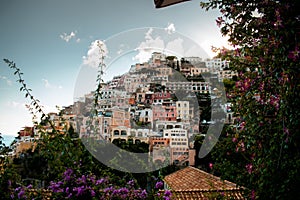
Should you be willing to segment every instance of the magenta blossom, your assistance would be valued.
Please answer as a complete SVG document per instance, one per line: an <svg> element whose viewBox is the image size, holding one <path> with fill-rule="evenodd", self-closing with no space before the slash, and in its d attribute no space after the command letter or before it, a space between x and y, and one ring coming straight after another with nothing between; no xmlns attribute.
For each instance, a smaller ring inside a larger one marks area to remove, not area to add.
<svg viewBox="0 0 300 200"><path fill-rule="evenodd" d="M288 58L294 60L292 61L297 61L299 58L300 54L300 50L298 46L297 47L296 45L295 50L289 52L288 57Z"/></svg>
<svg viewBox="0 0 300 200"><path fill-rule="evenodd" d="M251 174L253 170L253 166L250 162L250 164L247 164L246 167L248 173Z"/></svg>
<svg viewBox="0 0 300 200"><path fill-rule="evenodd" d="M163 183L164 182L160 181L156 183L155 188L158 189L162 188L163 187Z"/></svg>

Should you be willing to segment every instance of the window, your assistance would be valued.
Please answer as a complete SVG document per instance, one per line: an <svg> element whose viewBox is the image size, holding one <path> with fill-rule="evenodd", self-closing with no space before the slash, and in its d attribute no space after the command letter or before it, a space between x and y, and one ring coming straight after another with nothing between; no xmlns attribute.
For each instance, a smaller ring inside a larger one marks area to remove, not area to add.
<svg viewBox="0 0 300 200"><path fill-rule="evenodd" d="M127 134L126 130L121 130L121 134L122 136L127 135Z"/></svg>
<svg viewBox="0 0 300 200"><path fill-rule="evenodd" d="M119 130L114 130L114 135L116 135L114 136L119 135Z"/></svg>

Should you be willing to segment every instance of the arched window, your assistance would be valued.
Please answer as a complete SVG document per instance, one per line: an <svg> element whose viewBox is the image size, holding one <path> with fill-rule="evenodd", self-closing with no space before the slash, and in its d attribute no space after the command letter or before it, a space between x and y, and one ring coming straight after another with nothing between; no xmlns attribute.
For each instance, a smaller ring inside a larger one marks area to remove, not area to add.
<svg viewBox="0 0 300 200"><path fill-rule="evenodd" d="M119 135L119 133L120 135L119 130L114 130L114 135Z"/></svg>
<svg viewBox="0 0 300 200"><path fill-rule="evenodd" d="M121 130L121 135L124 136L125 135L126 137L127 133L126 130Z"/></svg>

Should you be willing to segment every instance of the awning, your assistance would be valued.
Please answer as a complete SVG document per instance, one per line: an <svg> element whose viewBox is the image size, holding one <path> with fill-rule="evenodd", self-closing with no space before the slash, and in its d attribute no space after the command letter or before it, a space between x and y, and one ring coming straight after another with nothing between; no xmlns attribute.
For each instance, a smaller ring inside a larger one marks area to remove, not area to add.
<svg viewBox="0 0 300 200"><path fill-rule="evenodd" d="M175 4L187 1L191 1L189 0L154 0L154 1L156 8L160 8L169 6Z"/></svg>

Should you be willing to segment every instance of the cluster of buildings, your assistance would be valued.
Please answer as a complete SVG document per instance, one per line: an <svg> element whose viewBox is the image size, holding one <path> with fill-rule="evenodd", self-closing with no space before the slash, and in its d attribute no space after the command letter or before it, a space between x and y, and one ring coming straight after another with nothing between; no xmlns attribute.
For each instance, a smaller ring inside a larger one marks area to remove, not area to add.
<svg viewBox="0 0 300 200"><path fill-rule="evenodd" d="M148 62L132 65L129 71L122 75L116 76L110 81L102 85L102 92L98 102L97 116L91 116L90 110L92 109L94 94L92 93L85 95L82 101L75 102L74 107L74 111L77 117L77 130L81 138L86 137L92 137L96 140L104 140L112 142L118 140L135 144L142 142L148 143L150 152L158 151L162 148L168 149L170 158L166 158L158 154L153 154L153 160L156 162L168 162L179 165L194 165L195 151L193 147L194 136L201 133L200 128L200 112L197 96L203 94L212 95L216 88L212 88L211 79L218 81L228 77L219 77L219 74L225 74L224 71L230 71L226 62L219 59L204 61L200 58L195 57L183 58L180 60L173 56L166 56L161 53L153 53L151 58ZM203 74L207 74L206 78L201 78Z"/></svg>
<svg viewBox="0 0 300 200"><path fill-rule="evenodd" d="M65 133L71 128L77 133L80 138L88 137L92 137L96 140L104 140L112 142L118 140L135 144L143 142L149 144L149 152L155 152L162 148L168 149L170 157L170 159L158 154L153 154L153 160L156 162L165 162L166 160L177 165L194 165L195 153L193 146L194 136L201 133L200 127L201 123L200 116L201 110L199 106L197 96L204 94L217 97L215 92L218 88L212 88L211 80L221 81L225 78L231 78L236 74L229 70L228 63L219 59L206 60L196 57L183 58L179 60L174 56L167 56L161 53L153 53L151 58L148 62L132 65L129 71L122 75L116 76L108 82L102 84L101 96L98 101L97 115L92 114L94 96L93 92L85 95L81 100L77 101L72 105L62 109L59 114L55 113L49 113L50 118L58 132ZM223 105L219 109L224 109L228 116L232 117L231 114L230 105ZM24 140L34 137L39 138L39 132L33 129L30 136ZM45 125L43 130L47 131L51 131L52 127Z"/></svg>

